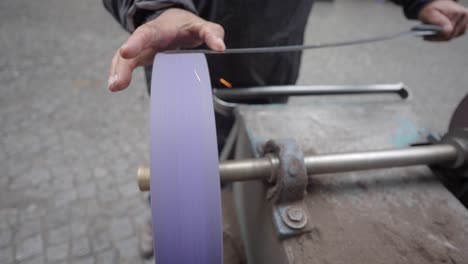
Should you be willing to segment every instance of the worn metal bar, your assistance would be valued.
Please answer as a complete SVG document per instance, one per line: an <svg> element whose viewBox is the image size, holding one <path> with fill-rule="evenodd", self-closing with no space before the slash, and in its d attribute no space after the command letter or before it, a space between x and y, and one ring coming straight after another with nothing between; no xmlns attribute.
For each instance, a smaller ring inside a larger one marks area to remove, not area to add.
<svg viewBox="0 0 468 264"><path fill-rule="evenodd" d="M256 180L265 178L270 176L273 172L277 170L279 166L279 162L278 157L272 156L256 159L237 160L221 162L219 166L220 177L222 182L243 181Z"/></svg>
<svg viewBox="0 0 468 264"><path fill-rule="evenodd" d="M373 151L361 152L307 156L304 159L308 175L353 171L406 166L419 165L449 164L455 162L458 155L457 148L449 144L437 144L439 145L418 146L402 149ZM236 160L220 162L219 167L220 176L222 182L257 180L272 176L279 167L279 161L277 157L271 156L255 159ZM139 168L138 183L141 190L146 192L149 188L149 169Z"/></svg>
<svg viewBox="0 0 468 264"><path fill-rule="evenodd" d="M400 167L416 165L425 165L440 164L454 162L457 157L457 150L454 146L446 144L433 145L413 147L401 149L377 151L350 153L319 155L305 157L305 162L308 174L321 174L374 169L394 167Z"/></svg>
<svg viewBox="0 0 468 264"><path fill-rule="evenodd" d="M392 93L398 94L401 98L405 99L409 97L409 92L404 83L396 83L394 84L381 84L359 85L314 85L302 86L298 85L282 86L268 86L247 88L231 89L213 89L213 94L223 100L236 100L260 98L279 96L295 96L318 95L349 94L369 94Z"/></svg>

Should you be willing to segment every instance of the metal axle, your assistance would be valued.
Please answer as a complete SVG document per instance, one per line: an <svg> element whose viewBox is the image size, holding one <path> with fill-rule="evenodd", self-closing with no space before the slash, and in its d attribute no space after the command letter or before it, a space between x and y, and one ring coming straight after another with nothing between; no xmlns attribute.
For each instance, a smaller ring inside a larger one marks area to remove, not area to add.
<svg viewBox="0 0 468 264"><path fill-rule="evenodd" d="M419 146L401 149L346 153L307 156L304 159L308 175L344 172L374 169L396 167L419 165L452 164L457 160L458 155L457 148L449 144L440 144L436 145ZM257 159L249 159L220 162L219 167L221 182L261 180L271 176L279 167L279 159L274 156L269 156ZM138 171L138 183L141 191L148 191L150 188L150 170L146 167L140 167Z"/></svg>

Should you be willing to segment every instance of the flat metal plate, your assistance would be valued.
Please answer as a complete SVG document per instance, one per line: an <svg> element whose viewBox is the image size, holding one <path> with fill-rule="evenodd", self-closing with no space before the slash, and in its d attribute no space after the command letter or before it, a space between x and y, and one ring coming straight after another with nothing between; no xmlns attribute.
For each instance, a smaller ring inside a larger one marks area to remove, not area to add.
<svg viewBox="0 0 468 264"><path fill-rule="evenodd" d="M310 234L286 240L281 245L281 250L270 251L263 244L248 243L247 254L252 263L261 263L266 260L276 264L275 259L286 259L284 263L464 263L468 258L468 213L466 208L444 187L426 166L411 167L329 175L311 175L313 183L309 186L306 202L310 219L314 228ZM247 106L238 109L250 147L269 139L286 138L295 138L307 156L316 153L329 153L405 147L413 143L423 142L430 132L443 132L427 125L415 116L409 104L389 101L346 96L321 99L309 99L306 104L298 105ZM255 230L265 230L256 226L259 222L266 226L271 217L271 208L264 200L264 186L257 183L238 183L235 188L244 240L262 242L265 231L255 234ZM264 252L273 252L269 256Z"/></svg>

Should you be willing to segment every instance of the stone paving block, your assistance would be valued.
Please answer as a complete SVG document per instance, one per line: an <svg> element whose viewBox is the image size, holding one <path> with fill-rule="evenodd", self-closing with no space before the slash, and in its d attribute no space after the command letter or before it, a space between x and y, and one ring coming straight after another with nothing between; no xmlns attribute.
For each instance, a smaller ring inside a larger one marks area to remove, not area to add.
<svg viewBox="0 0 468 264"><path fill-rule="evenodd" d="M93 256L89 256L89 257L84 258L73 261L74 264L95 264L96 262L94 257Z"/></svg>
<svg viewBox="0 0 468 264"><path fill-rule="evenodd" d="M127 183L121 185L120 184L118 188L120 193L122 194L123 198L129 198L136 195L140 194L140 189L139 191L138 185L136 181L131 181Z"/></svg>
<svg viewBox="0 0 468 264"><path fill-rule="evenodd" d="M124 240L120 240L115 243L115 245L118 251L119 255L119 259L125 263L127 263L127 261L136 261L141 262L141 259L139 255L138 248L138 241L136 237L131 237L131 238Z"/></svg>
<svg viewBox="0 0 468 264"><path fill-rule="evenodd" d="M45 257L41 255L40 255L24 261L22 261L18 264L43 264L47 263L45 261Z"/></svg>
<svg viewBox="0 0 468 264"><path fill-rule="evenodd" d="M113 219L110 224L110 231L113 241L117 241L128 237L132 235L133 233L133 228L130 219L127 217L121 217L123 218Z"/></svg>
<svg viewBox="0 0 468 264"><path fill-rule="evenodd" d="M49 180L51 176L48 170L43 168L31 168L30 170L14 178L9 187L11 191L12 190L17 190L26 188L29 186L36 186L42 182L45 182Z"/></svg>
<svg viewBox="0 0 468 264"><path fill-rule="evenodd" d="M88 226L88 235L92 236L93 235L99 234L103 232L104 232L108 233L109 229L109 224L110 220L109 218L104 216L101 214L102 215L95 216L91 221Z"/></svg>
<svg viewBox="0 0 468 264"><path fill-rule="evenodd" d="M28 238L20 242L19 243L16 248L16 255L15 257L17 261L20 261L25 260L33 256L38 255L43 253L43 240L41 236L42 235L36 235L36 236Z"/></svg>
<svg viewBox="0 0 468 264"><path fill-rule="evenodd" d="M73 202L77 200L78 194L77 196L77 191L73 189L68 190L64 191L63 191L54 196L53 200L55 204L56 207L61 207L66 206Z"/></svg>
<svg viewBox="0 0 468 264"><path fill-rule="evenodd" d="M80 237L82 238L77 238L72 241L72 248L71 252L72 256L79 257L83 257L88 255L92 252L91 251L88 239L87 237Z"/></svg>
<svg viewBox="0 0 468 264"><path fill-rule="evenodd" d="M96 179L100 179L109 177L110 173L108 169L101 167L97 167L93 169L93 175Z"/></svg>
<svg viewBox="0 0 468 264"><path fill-rule="evenodd" d="M71 235L70 225L68 224L66 225L60 226L56 228L49 231L48 234L48 244L53 245L54 245L66 242L70 239Z"/></svg>
<svg viewBox="0 0 468 264"><path fill-rule="evenodd" d="M75 238L83 236L87 233L88 229L88 222L84 220L80 220L82 221L75 221L71 223L71 232L72 238Z"/></svg>
<svg viewBox="0 0 468 264"><path fill-rule="evenodd" d="M30 236L38 234L41 230L41 224L40 219L36 219L26 222L25 222L19 225L14 237L16 242L20 241Z"/></svg>
<svg viewBox="0 0 468 264"><path fill-rule="evenodd" d="M116 249L110 249L108 250L107 250L97 254L96 259L97 260L96 263L99 264L116 264L118 261L118 254Z"/></svg>
<svg viewBox="0 0 468 264"><path fill-rule="evenodd" d="M51 246L47 248L46 253L48 263L52 263L58 261L64 260L67 258L68 254L69 247L68 243L62 243L56 246Z"/></svg>
<svg viewBox="0 0 468 264"><path fill-rule="evenodd" d="M110 188L102 191L99 191L97 197L100 202L104 204L109 203L117 202L120 196L119 192L116 190Z"/></svg>
<svg viewBox="0 0 468 264"><path fill-rule="evenodd" d="M31 186L32 184L29 175L27 175L23 174L15 177L12 179L9 185L9 190L14 191L24 189Z"/></svg>
<svg viewBox="0 0 468 264"><path fill-rule="evenodd" d="M99 233L91 234L90 237L91 245L94 252L100 252L104 250L108 250L112 246L110 241L111 241L109 234L106 232L101 232Z"/></svg>
<svg viewBox="0 0 468 264"><path fill-rule="evenodd" d="M8 264L13 263L13 247L9 246L11 247L1 248L0 251L0 263L4 264Z"/></svg>
<svg viewBox="0 0 468 264"><path fill-rule="evenodd" d="M30 165L25 162L22 161L22 159L19 159L15 157L7 159L9 161L5 163L7 167L8 175L8 176L13 182L14 178L15 178L20 176L25 173L26 173L30 166Z"/></svg>
<svg viewBox="0 0 468 264"><path fill-rule="evenodd" d="M8 228L2 228L4 229L0 229L0 248L7 246L12 241L13 235L12 229Z"/></svg>
<svg viewBox="0 0 468 264"><path fill-rule="evenodd" d="M88 166L86 165L82 165L81 168L78 164L74 164L70 169L75 177L75 182L78 184L80 184L91 181L92 177L92 172Z"/></svg>
<svg viewBox="0 0 468 264"><path fill-rule="evenodd" d="M98 214L99 214L100 209L99 207L96 199L88 199L86 200L81 200L74 202L70 209L71 209L71 219L84 219L88 217L92 217L97 215Z"/></svg>
<svg viewBox="0 0 468 264"><path fill-rule="evenodd" d="M3 208L5 209L0 209L0 227L3 228L8 228L8 227L16 224L18 219L18 209L14 208Z"/></svg>
<svg viewBox="0 0 468 264"><path fill-rule="evenodd" d="M54 177L51 184L55 192L56 191L60 191L64 192L69 190L74 187L74 179L72 175L66 174L65 175L55 176Z"/></svg>
<svg viewBox="0 0 468 264"><path fill-rule="evenodd" d="M49 209L45 217L45 223L47 227L49 229L54 227L63 225L69 222L71 218L70 212L70 208L67 206L61 206L63 207Z"/></svg>
<svg viewBox="0 0 468 264"><path fill-rule="evenodd" d="M77 187L77 190L79 199L88 199L93 198L96 194L96 188L95 184L91 181L91 182L84 183Z"/></svg>
<svg viewBox="0 0 468 264"><path fill-rule="evenodd" d="M28 207L20 211L19 216L19 220L20 222L24 222L38 219L46 214L46 212L45 208L40 206L36 204L30 204Z"/></svg>

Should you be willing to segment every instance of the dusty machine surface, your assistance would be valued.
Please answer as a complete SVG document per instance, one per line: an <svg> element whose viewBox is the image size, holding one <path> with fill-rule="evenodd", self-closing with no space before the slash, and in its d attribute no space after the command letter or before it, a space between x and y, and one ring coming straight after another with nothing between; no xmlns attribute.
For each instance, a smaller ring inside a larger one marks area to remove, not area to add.
<svg viewBox="0 0 468 264"><path fill-rule="evenodd" d="M234 182L235 201L248 263L467 263L468 253L468 211L453 194L446 189L428 166L407 167L317 175L309 174L305 193L302 198L291 203L299 211L293 212L292 219L306 219L306 230L296 229L291 231L299 231L285 236L281 236L281 218L276 218L275 213L282 204L268 202L269 185L259 181ZM413 114L409 103L377 100L370 97L351 98L347 96L311 99L307 105L242 106L238 108L236 113L241 125L240 133L235 150L236 159L262 156L261 144L271 139L293 138L306 156L311 155L359 151L373 149L396 149L424 143L438 132Z"/></svg>
<svg viewBox="0 0 468 264"><path fill-rule="evenodd" d="M219 171L222 182L232 182L233 204L225 188L223 195L223 227L227 223L231 225L228 230L237 230L232 224L238 222L240 239L234 234L223 242L235 243L234 248L241 248L234 257L229 251L223 262L244 260L248 263L468 263L468 200L466 179L468 175L468 130L466 122L468 99L464 99L454 114L449 128L444 131L416 115L405 87L401 85L360 88L344 95L323 92L330 89L335 91L337 87L312 87L305 90L318 91L321 96L312 96L302 103L263 105L231 105L215 98L215 105L235 115L237 121L221 154ZM149 171L142 169L139 177L139 185L142 190L148 190ZM272 95L289 87L265 90ZM340 90L353 91L349 87L339 87ZM300 94L305 88L295 87ZM389 95L399 95L398 99Z"/></svg>

